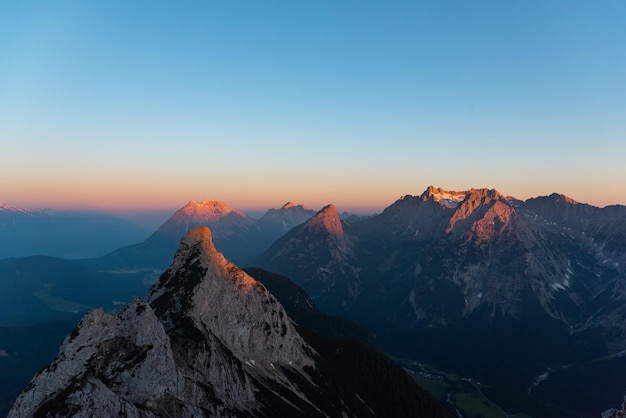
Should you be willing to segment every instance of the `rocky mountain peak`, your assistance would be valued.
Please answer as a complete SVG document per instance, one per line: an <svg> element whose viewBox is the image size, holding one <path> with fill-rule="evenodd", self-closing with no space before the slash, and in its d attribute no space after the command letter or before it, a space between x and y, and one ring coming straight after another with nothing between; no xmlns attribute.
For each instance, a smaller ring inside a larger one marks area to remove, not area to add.
<svg viewBox="0 0 626 418"><path fill-rule="evenodd" d="M202 222L218 220L220 218L231 213L235 213L242 217L248 217L243 213L233 208L224 202L215 200L205 200L200 202L195 201L191 201L177 212L174 216L175 219L180 217L189 218L195 221Z"/></svg>
<svg viewBox="0 0 626 418"><path fill-rule="evenodd" d="M491 213L490 218L502 218L502 221L506 223L510 218L512 211L506 199L499 192L494 189L472 189L468 191L465 199L460 203L455 212L450 219L446 232L449 233L459 229L457 225L462 227L482 219L489 210L496 205L495 213Z"/></svg>
<svg viewBox="0 0 626 418"><path fill-rule="evenodd" d="M450 208L454 208L458 207L461 202L467 197L468 192L464 192L448 191L441 188L436 188L431 185L427 189L421 196L422 201L433 201L441 204L445 206Z"/></svg>
<svg viewBox="0 0 626 418"><path fill-rule="evenodd" d="M181 242L172 264L148 294L147 300L161 319L166 330L183 330L189 336L195 338L208 330L222 341L241 361L254 360L261 367L270 367L269 363L287 363L301 366L312 364L306 346L282 307L263 285L230 262L214 247L209 228L199 227L188 232Z"/></svg>
<svg viewBox="0 0 626 418"><path fill-rule="evenodd" d="M329 204L323 208L307 222L304 225L305 230L309 232L326 232L339 238L343 238L344 232L340 217L335 205Z"/></svg>
<svg viewBox="0 0 626 418"><path fill-rule="evenodd" d="M204 269L219 272L229 268L231 264L215 247L212 238L211 230L207 226L202 226L190 230L182 239L171 266L169 270L175 270L179 269L193 257L196 257L195 262Z"/></svg>
<svg viewBox="0 0 626 418"><path fill-rule="evenodd" d="M580 204L577 201L563 194L553 193L547 198L556 202L560 202L570 204Z"/></svg>
<svg viewBox="0 0 626 418"><path fill-rule="evenodd" d="M172 264L150 291L145 302L138 298L119 312L108 314L101 309L90 311L65 341L56 360L36 376L16 402L9 416L93 416L95 412L105 416L221 416L225 417L267 415L258 411L274 402L289 404L298 401L300 405L313 405L292 381L294 375L307 382L315 371L315 352L301 336L281 305L263 285L225 259L213 245L211 232L206 226L190 230L182 240Z"/></svg>
<svg viewBox="0 0 626 418"><path fill-rule="evenodd" d="M191 229L204 225L211 227L220 237L224 237L234 234L238 230L254 227L255 221L244 213L234 208L223 202L214 200L207 200L200 202L192 201L174 213L174 215L161 225L157 231L153 234L153 237L159 239L166 237L171 240L171 244L175 247L176 243L182 237Z"/></svg>

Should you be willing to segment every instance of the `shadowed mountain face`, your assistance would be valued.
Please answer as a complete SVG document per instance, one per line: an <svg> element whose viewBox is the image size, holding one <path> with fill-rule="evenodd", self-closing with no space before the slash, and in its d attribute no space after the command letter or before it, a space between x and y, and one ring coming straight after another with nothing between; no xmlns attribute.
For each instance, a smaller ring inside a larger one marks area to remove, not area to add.
<svg viewBox="0 0 626 418"><path fill-rule="evenodd" d="M209 229L201 227L189 231L182 241L171 265L152 288L144 301L138 298L116 314L106 314L101 309L91 310L65 340L55 361L39 373L18 398L8 417L60 415L85 416L249 416L355 416L447 416L447 412L404 373L376 350L355 341L337 337L346 331L333 330L330 336L321 335L295 323L279 301L257 280L225 259L214 247ZM311 304L304 310L297 303L308 298L295 287L284 283L278 286L292 311L299 311L302 318L312 315L316 318L308 321L316 324L321 316ZM350 328L349 324L340 320L340 329ZM274 286L283 280L271 277Z"/></svg>
<svg viewBox="0 0 626 418"><path fill-rule="evenodd" d="M130 302L136 296L145 294L150 285L145 283L142 277L134 274L107 274L94 271L70 261L52 257L34 256L23 258L9 258L0 260L0 326L24 326L56 320L70 320L76 322L89 310L95 307L102 307L108 311L118 309L120 305Z"/></svg>
<svg viewBox="0 0 626 418"><path fill-rule="evenodd" d="M314 211L308 210L299 205L288 203L279 209L271 209L260 219L254 219L222 202L211 200L200 202L190 202L178 211L144 242L121 248L99 259L88 261L87 264L102 270L126 270L130 269L163 270L175 252L179 241L189 230L201 226L207 226L211 228L216 243L228 258L239 264L245 264L262 252L271 243L294 226L305 221L313 215Z"/></svg>
<svg viewBox="0 0 626 418"><path fill-rule="evenodd" d="M431 361L449 369L472 376L493 385L489 391L510 411L529 410L527 390L538 375L553 365L583 362L622 350L626 343L626 279L624 270L626 253L625 207L617 206L602 209L578 203L561 195L552 195L523 202L486 189L452 192L431 187L420 196L405 196L374 217L355 223L331 224L318 221L328 215L324 210L276 242L257 261L257 265L290 277L303 287L317 304L328 312L345 315L374 331L385 348L395 354Z"/></svg>
<svg viewBox="0 0 626 418"><path fill-rule="evenodd" d="M259 266L270 266L273 270L290 277L304 287L308 292L316 297L316 304L323 310L333 309L334 304L344 305L358 293L360 286L358 271L353 265L355 261L352 249L353 241L350 235L346 234L335 206L329 205L320 211L307 222L293 229L275 242L261 257L257 262ZM331 305L327 306L328 301L332 301Z"/></svg>
<svg viewBox="0 0 626 418"><path fill-rule="evenodd" d="M36 372L51 362L58 355L59 347L65 337L76 325L77 321L52 321L54 322L43 323L28 327L12 328L0 326L0 416L6 417L13 403L24 387L32 378Z"/></svg>

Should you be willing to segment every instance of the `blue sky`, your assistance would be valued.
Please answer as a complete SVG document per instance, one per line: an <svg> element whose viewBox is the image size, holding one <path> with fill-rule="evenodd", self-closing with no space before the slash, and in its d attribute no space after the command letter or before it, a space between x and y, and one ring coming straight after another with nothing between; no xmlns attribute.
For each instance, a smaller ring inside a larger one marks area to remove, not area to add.
<svg viewBox="0 0 626 418"><path fill-rule="evenodd" d="M123 209L178 208L190 200L219 199L241 209L277 207L289 200L315 208L334 202L340 210L380 210L403 194L420 194L429 184L452 190L487 187L521 198L560 192L580 201L600 205L626 202L626 7L624 1L437 1L416 2L342 1L263 1L201 2L118 1L0 2L0 202L29 207Z"/></svg>

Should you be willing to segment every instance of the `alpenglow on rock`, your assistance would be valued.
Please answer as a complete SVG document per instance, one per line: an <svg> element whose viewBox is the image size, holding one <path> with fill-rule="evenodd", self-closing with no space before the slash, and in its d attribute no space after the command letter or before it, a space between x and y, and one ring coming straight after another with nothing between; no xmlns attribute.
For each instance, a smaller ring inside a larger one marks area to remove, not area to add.
<svg viewBox="0 0 626 418"><path fill-rule="evenodd" d="M261 284L226 260L212 245L210 229L203 227L189 232L182 241L173 263L149 293L146 302L137 299L117 314L105 314L101 309L92 311L84 317L78 327L66 339L56 360L36 377L17 400L9 416L54 415L91 416L96 411L105 415L146 416L193 416L212 415L229 416L264 409L264 400L259 397L262 388L272 381L273 388L267 392L284 392L304 403L308 403L306 396L288 379L288 373L305 376L313 370L313 351L300 336L281 305Z"/></svg>
<svg viewBox="0 0 626 418"><path fill-rule="evenodd" d="M205 226L190 231L183 239L169 269L163 273L144 301L138 298L115 314L107 314L101 309L90 311L66 339L53 363L38 373L14 404L8 417L53 416L90 417L99 416L155 417L160 416L190 417L205 416L235 417L248 416L376 416L387 415L380 408L381 401L345 384L344 371L327 372L329 360L320 358L318 351L304 339L277 299L259 282L227 260L214 248L210 230ZM424 398L430 416L443 416L442 409L429 398ZM411 393L405 399L415 399L423 395ZM421 417L423 409L411 407Z"/></svg>

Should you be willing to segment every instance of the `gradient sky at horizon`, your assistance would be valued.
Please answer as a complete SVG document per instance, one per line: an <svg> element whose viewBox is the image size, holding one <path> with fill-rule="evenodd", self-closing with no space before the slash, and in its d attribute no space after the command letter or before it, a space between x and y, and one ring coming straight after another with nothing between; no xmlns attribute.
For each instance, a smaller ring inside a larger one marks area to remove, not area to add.
<svg viewBox="0 0 626 418"><path fill-rule="evenodd" d="M450 190L486 187L523 199L557 192L593 205L626 204L626 1L479 1L435 0L414 2L344 1L173 2L151 1L25 1L0 3L0 201L15 206L115 210L179 208L190 200L217 199L242 210L265 209L291 201L316 209L333 202L341 211L379 211L404 194L421 194L430 184Z"/></svg>

